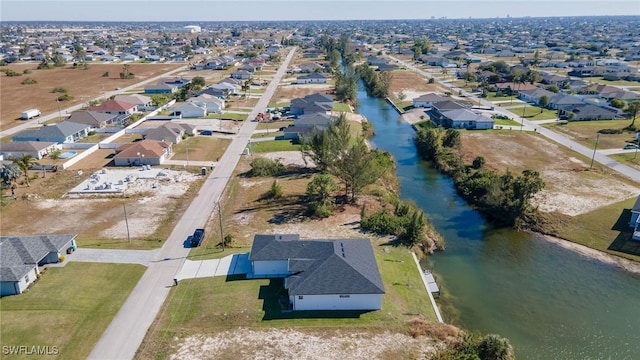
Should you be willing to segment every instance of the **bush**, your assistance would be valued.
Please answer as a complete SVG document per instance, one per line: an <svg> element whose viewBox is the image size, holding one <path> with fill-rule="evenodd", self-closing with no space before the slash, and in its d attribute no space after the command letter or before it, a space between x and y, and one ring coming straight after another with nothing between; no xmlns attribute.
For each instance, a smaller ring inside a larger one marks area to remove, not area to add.
<svg viewBox="0 0 640 360"><path fill-rule="evenodd" d="M21 76L22 74L15 71L11 69L7 69L5 72L6 76L8 77L12 77Z"/></svg>
<svg viewBox="0 0 640 360"><path fill-rule="evenodd" d="M58 101L69 101L74 99L74 97L70 95L65 93L57 98Z"/></svg>
<svg viewBox="0 0 640 360"><path fill-rule="evenodd" d="M37 83L37 81L31 78L28 78L24 79L21 83L22 85L26 85L35 84Z"/></svg>
<svg viewBox="0 0 640 360"><path fill-rule="evenodd" d="M29 69L25 69L24 71L23 69L23 74L31 74L32 72L33 71Z"/></svg>
<svg viewBox="0 0 640 360"><path fill-rule="evenodd" d="M429 78L428 83L431 84L435 83L435 79L433 78Z"/></svg>
<svg viewBox="0 0 640 360"><path fill-rule="evenodd" d="M363 216L361 220L361 227L365 230L372 232L379 235L398 235L402 231L404 223L402 218L388 212L384 210L379 210L368 216Z"/></svg>
<svg viewBox="0 0 640 360"><path fill-rule="evenodd" d="M67 89L63 87L54 87L54 89L50 92L55 93L61 93L65 94L68 93L68 89Z"/></svg>
<svg viewBox="0 0 640 360"><path fill-rule="evenodd" d="M59 262L64 262L66 258L64 255L60 255L62 256L59 256Z"/></svg>
<svg viewBox="0 0 640 360"><path fill-rule="evenodd" d="M270 188L265 195L265 198L272 199L274 199L282 197L283 193L283 192L282 188L280 184L278 184L276 180L274 180Z"/></svg>
<svg viewBox="0 0 640 360"><path fill-rule="evenodd" d="M252 169L248 172L248 176L252 177L263 176L273 176L277 175L285 169L284 165L277 160L259 157L252 160L251 165Z"/></svg>

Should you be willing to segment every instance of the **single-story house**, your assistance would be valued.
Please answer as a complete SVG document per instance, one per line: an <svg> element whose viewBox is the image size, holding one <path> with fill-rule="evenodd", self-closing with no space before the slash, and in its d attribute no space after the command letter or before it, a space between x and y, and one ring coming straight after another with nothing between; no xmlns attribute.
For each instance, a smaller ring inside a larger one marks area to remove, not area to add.
<svg viewBox="0 0 640 360"><path fill-rule="evenodd" d="M252 74L251 72L244 70L239 70L237 71L232 73L231 76L232 78L236 79L247 80L251 78Z"/></svg>
<svg viewBox="0 0 640 360"><path fill-rule="evenodd" d="M138 106L138 109L147 109L153 107L153 103L152 99L148 96L143 95L139 94L133 94L131 95L116 95L114 100L134 104Z"/></svg>
<svg viewBox="0 0 640 360"><path fill-rule="evenodd" d="M609 120L617 118L617 112L608 109L604 107L587 104L578 104L574 105L567 105L558 107L559 113L559 118L569 120Z"/></svg>
<svg viewBox="0 0 640 360"><path fill-rule="evenodd" d="M205 94L201 94L200 96L188 98L187 101L188 102L194 103L200 106L204 106L208 113L222 113L225 106L225 102L217 97L212 95Z"/></svg>
<svg viewBox="0 0 640 360"><path fill-rule="evenodd" d="M440 111L441 115L440 124L447 128L481 129L492 129L494 124L494 120L482 114L466 109L458 109L454 110Z"/></svg>
<svg viewBox="0 0 640 360"><path fill-rule="evenodd" d="M92 128L103 128L110 125L121 125L127 120L129 116L125 116L95 111L76 111L71 113L71 114L66 120L71 122L88 125Z"/></svg>
<svg viewBox="0 0 640 360"><path fill-rule="evenodd" d="M116 154L114 157L114 165L117 166L152 165L159 165L169 158L172 151L172 145L170 142L147 139L141 141L122 145L116 149Z"/></svg>
<svg viewBox="0 0 640 360"><path fill-rule="evenodd" d="M37 129L27 130L22 131L12 137L12 141L36 141L62 143L73 143L87 136L91 128L91 126L84 124L80 124L68 121L64 121L56 124L43 126Z"/></svg>
<svg viewBox="0 0 640 360"><path fill-rule="evenodd" d="M321 130L328 128L328 127L331 122L336 120L335 116L325 113L311 113L298 116L294 121L293 126L286 127L284 130L284 139L297 140L311 135L314 128Z"/></svg>
<svg viewBox="0 0 640 360"><path fill-rule="evenodd" d="M537 86L527 83L522 83L506 82L504 83L496 83L495 85L496 89L506 94L512 94L516 93L520 91L529 90L536 90Z"/></svg>
<svg viewBox="0 0 640 360"><path fill-rule="evenodd" d="M296 83L299 84L326 84L328 80L327 76L321 73L318 73L314 72L301 76L298 77Z"/></svg>
<svg viewBox="0 0 640 360"><path fill-rule="evenodd" d="M53 142L17 141L19 142L0 142L0 154L3 158L8 160L16 158L20 158L26 155L30 155L35 159L39 160L48 154L58 149L57 143Z"/></svg>
<svg viewBox="0 0 640 360"><path fill-rule="evenodd" d="M313 113L324 113L333 109L333 98L328 95L318 93L314 93L306 96L303 98L296 98L291 101L290 108L290 113L294 115L299 115Z"/></svg>
<svg viewBox="0 0 640 360"><path fill-rule="evenodd" d="M159 127L150 129L143 133L143 139L148 139L166 142L170 142L174 144L179 143L182 139L185 133L185 129L179 124L169 122Z"/></svg>
<svg viewBox="0 0 640 360"><path fill-rule="evenodd" d="M518 94L518 98L526 102L530 102L539 105L540 99L546 95L547 100L547 104L551 97L552 97L556 94L548 90L540 88L529 90L520 90Z"/></svg>
<svg viewBox="0 0 640 360"><path fill-rule="evenodd" d="M199 118L207 116L207 110L205 106L201 104L199 104L192 102L184 102L179 105L170 107L169 110L173 111L173 115L180 115L184 118Z"/></svg>
<svg viewBox="0 0 640 360"><path fill-rule="evenodd" d="M58 263L61 255L71 247L74 251L76 247L75 239L77 235L20 235L18 236L0 236L0 296L15 295L21 294L28 286L36 280L40 271L40 267L51 263Z"/></svg>
<svg viewBox="0 0 640 360"><path fill-rule="evenodd" d="M442 101L449 100L449 98L433 93L428 93L423 95L422 95L414 99L413 100L413 107L417 108L422 107L424 108L429 107L433 107L433 103Z"/></svg>
<svg viewBox="0 0 640 360"><path fill-rule="evenodd" d="M171 94L177 92L178 88L179 87L175 84L169 84L162 82L159 83L145 86L144 91L145 94Z"/></svg>
<svg viewBox="0 0 640 360"><path fill-rule="evenodd" d="M252 269L251 278L268 278L279 277L284 278L284 289L288 296L290 308L295 311L314 310L356 310L360 311L379 310L382 305L382 298L385 291L370 241L366 239L308 240L301 240L298 235L272 235L255 235L249 257Z"/></svg>
<svg viewBox="0 0 640 360"><path fill-rule="evenodd" d="M632 237L633 240L640 240L640 194L631 210L631 218L630 225L634 230Z"/></svg>
<svg viewBox="0 0 640 360"><path fill-rule="evenodd" d="M94 111L111 114L126 115L130 115L138 111L138 107L136 104L122 101L118 100L107 100L101 104L96 106L89 107L88 111Z"/></svg>
<svg viewBox="0 0 640 360"><path fill-rule="evenodd" d="M581 97L573 95L569 95L562 93L558 93L551 97L550 97L549 101L548 108L553 109L557 109L564 106L570 106L582 104L584 103Z"/></svg>

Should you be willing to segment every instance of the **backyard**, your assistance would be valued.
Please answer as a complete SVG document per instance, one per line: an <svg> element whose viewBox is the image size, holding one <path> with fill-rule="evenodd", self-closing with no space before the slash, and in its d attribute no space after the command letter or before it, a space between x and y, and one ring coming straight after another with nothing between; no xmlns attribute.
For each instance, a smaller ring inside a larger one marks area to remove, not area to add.
<svg viewBox="0 0 640 360"><path fill-rule="evenodd" d="M633 140L633 133L621 130L630 124L630 120L594 120L592 121L573 121L565 123L554 123L543 125L550 129L561 133L567 135L574 140L582 144L591 148L595 146L596 136L598 139L598 149L618 148L622 149L628 141ZM601 133L598 137L598 132L605 129L618 130L622 132L615 134L607 134Z"/></svg>
<svg viewBox="0 0 640 360"><path fill-rule="evenodd" d="M3 346L43 346L47 346L52 353L54 348L60 353L45 358L86 359L95 344L139 280L146 268L140 265L85 263L70 262L63 267L49 267L35 284L25 293L0 299L0 333ZM21 356L11 356L5 358L36 358L25 353ZM3 352L3 359L8 354Z"/></svg>

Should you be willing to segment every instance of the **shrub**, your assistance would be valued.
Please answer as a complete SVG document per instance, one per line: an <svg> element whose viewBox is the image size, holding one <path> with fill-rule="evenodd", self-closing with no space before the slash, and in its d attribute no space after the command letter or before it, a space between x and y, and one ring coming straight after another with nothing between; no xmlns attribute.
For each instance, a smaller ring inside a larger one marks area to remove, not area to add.
<svg viewBox="0 0 640 360"><path fill-rule="evenodd" d="M37 83L37 81L31 78L28 78L24 79L21 83L22 85L26 85L35 84Z"/></svg>
<svg viewBox="0 0 640 360"><path fill-rule="evenodd" d="M74 97L70 95L65 93L57 98L58 101L69 101L73 99L74 99Z"/></svg>
<svg viewBox="0 0 640 360"><path fill-rule="evenodd" d="M282 188L280 184L278 184L276 180L274 180L270 188L265 195L265 198L273 199L282 197L283 193L283 192Z"/></svg>
<svg viewBox="0 0 640 360"><path fill-rule="evenodd" d="M431 84L435 83L435 79L433 78L429 78L428 83Z"/></svg>
<svg viewBox="0 0 640 360"><path fill-rule="evenodd" d="M32 72L33 71L29 69L25 69L24 71L23 69L23 74L31 74Z"/></svg>
<svg viewBox="0 0 640 360"><path fill-rule="evenodd" d="M68 93L68 89L67 89L63 87L54 87L54 89L50 92L55 93L61 93L65 94Z"/></svg>
<svg viewBox="0 0 640 360"><path fill-rule="evenodd" d="M107 71L103 73L102 76L103 77L109 77L109 71Z"/></svg>
<svg viewBox="0 0 640 360"><path fill-rule="evenodd" d="M252 177L263 176L274 176L280 173L285 169L284 165L277 160L259 157L252 160L251 165L252 169L248 172L248 176Z"/></svg>
<svg viewBox="0 0 640 360"><path fill-rule="evenodd" d="M6 76L8 77L12 77L21 76L22 74L15 71L11 69L7 69L5 72Z"/></svg>
<svg viewBox="0 0 640 360"><path fill-rule="evenodd" d="M59 262L64 262L66 258L64 255L60 255L62 256L59 256Z"/></svg>

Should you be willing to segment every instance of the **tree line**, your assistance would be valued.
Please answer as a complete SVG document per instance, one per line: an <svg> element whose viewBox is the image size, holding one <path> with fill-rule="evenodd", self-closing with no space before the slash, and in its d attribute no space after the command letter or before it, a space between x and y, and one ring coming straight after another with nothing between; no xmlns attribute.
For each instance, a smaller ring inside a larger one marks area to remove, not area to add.
<svg viewBox="0 0 640 360"><path fill-rule="evenodd" d="M370 96L381 98L387 97L390 89L392 76L390 72L386 71L375 71L366 63L356 66L356 73L363 81Z"/></svg>
<svg viewBox="0 0 640 360"><path fill-rule="evenodd" d="M419 155L424 158L432 161L435 167L452 178L459 194L491 220L501 224L517 227L523 227L537 223L538 219L537 209L530 203L533 196L544 188L545 184L537 171L525 170L518 176L508 171L501 173L484 167L484 157L476 157L471 164L465 164L459 150L461 146L460 132L454 129L430 128L420 128L415 138L415 142Z"/></svg>

